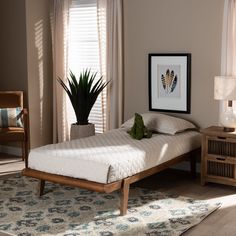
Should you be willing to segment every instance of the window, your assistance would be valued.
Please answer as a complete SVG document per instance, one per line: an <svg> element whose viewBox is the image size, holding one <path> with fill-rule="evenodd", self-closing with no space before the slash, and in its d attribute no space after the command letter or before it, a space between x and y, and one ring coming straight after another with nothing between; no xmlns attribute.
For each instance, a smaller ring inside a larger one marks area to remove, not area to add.
<svg viewBox="0 0 236 236"><path fill-rule="evenodd" d="M96 0L73 0L70 8L69 15L69 29L68 36L69 40L68 53L68 68L78 77L80 73L86 68L90 68L92 72L98 72L97 78L101 77L100 68L98 31L97 22L97 5ZM104 90L100 95L97 100L90 114L89 118L89 122L94 123L96 132L101 133L105 131L106 117L106 112L104 112L106 108L106 91ZM68 123L75 123L76 119L75 116L74 111L68 98L67 104L68 110Z"/></svg>

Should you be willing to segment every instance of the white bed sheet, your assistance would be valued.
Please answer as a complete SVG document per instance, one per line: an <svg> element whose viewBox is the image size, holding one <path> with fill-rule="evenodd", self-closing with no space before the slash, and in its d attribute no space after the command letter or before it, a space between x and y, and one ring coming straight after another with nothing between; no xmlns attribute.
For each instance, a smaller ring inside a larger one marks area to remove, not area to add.
<svg viewBox="0 0 236 236"><path fill-rule="evenodd" d="M201 136L199 132L195 131L189 131L174 135L154 134L152 138L148 139L136 140L132 139L127 133L125 129L115 129L103 134L56 144L47 145L42 147L31 150L29 157L29 168L50 173L84 179L101 183L108 183L122 179L170 160L180 155L200 147L201 143Z"/></svg>

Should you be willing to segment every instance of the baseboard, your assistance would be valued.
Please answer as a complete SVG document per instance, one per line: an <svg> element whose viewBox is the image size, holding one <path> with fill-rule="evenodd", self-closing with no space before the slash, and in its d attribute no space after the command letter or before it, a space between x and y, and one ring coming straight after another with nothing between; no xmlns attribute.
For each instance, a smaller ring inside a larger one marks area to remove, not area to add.
<svg viewBox="0 0 236 236"><path fill-rule="evenodd" d="M3 153L4 153L17 156L22 156L22 152L21 148L17 147L8 146L0 145L0 152Z"/></svg>
<svg viewBox="0 0 236 236"><path fill-rule="evenodd" d="M178 163L178 164L173 166L173 167L170 168L175 169L186 171L190 171L190 163L187 161L183 161L185 162ZM200 166L201 167L199 162L197 162L196 165L196 172L199 173L200 173L200 168L201 170Z"/></svg>

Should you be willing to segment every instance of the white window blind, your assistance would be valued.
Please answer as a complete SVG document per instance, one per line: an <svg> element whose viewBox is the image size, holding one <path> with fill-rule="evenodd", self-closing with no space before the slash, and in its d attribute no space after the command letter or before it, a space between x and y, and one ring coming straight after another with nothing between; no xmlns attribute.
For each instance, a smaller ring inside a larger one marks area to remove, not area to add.
<svg viewBox="0 0 236 236"><path fill-rule="evenodd" d="M69 13L69 32L68 39L69 37L68 56L68 67L78 78L80 73L87 68L91 69L91 72L97 72L97 78L99 78L101 74L100 72L99 51L98 31L97 24L97 5L96 0L73 0ZM97 133L101 133L105 131L106 118L106 114L105 110L106 104L106 94L105 90L98 98L90 114L89 118L89 122L95 124L95 129ZM68 108L68 123L75 123L76 121L73 109L68 98L67 106Z"/></svg>

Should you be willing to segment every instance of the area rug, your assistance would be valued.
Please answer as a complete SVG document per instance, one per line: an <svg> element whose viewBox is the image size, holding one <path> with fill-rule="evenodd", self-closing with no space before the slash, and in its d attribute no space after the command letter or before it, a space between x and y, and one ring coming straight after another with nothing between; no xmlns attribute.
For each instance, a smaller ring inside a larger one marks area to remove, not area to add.
<svg viewBox="0 0 236 236"><path fill-rule="evenodd" d="M119 216L119 198L120 196L118 191L110 194L98 193L86 190L53 184L46 182L45 196L38 198L36 194L38 181L32 178L28 178L19 176L15 176L5 180L0 180L0 232L4 232L13 235L23 236L40 235L61 235L66 236L89 235L99 235L103 236L122 235L174 236L180 235L191 227L199 223L208 215L218 208L219 204L191 199L186 197L163 193L146 189L135 188L131 188L129 197L128 212L126 216Z"/></svg>

